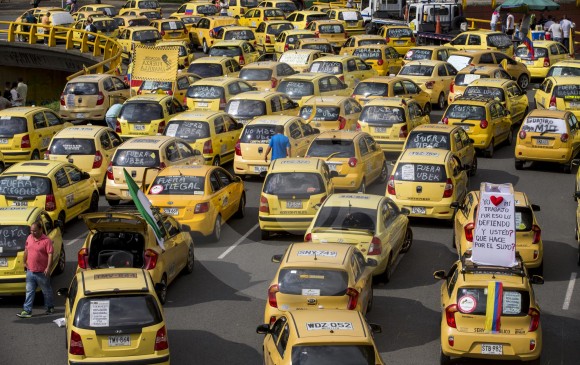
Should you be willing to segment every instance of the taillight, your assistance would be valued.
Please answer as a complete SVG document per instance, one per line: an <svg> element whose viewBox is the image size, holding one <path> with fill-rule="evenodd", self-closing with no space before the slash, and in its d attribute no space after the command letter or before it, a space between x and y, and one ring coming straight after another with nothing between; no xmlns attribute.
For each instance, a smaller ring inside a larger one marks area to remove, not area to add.
<svg viewBox="0 0 580 365"><path fill-rule="evenodd" d="M184 65L185 67L189 66L189 60L190 59L186 58L184 60Z"/></svg>
<svg viewBox="0 0 580 365"><path fill-rule="evenodd" d="M386 43L389 43L390 42L390 38L387 36L385 37Z"/></svg>
<svg viewBox="0 0 580 365"><path fill-rule="evenodd" d="M51 152L50 153L50 149L47 149L44 154L44 160L48 160Z"/></svg>
<svg viewBox="0 0 580 365"><path fill-rule="evenodd" d="M23 136L21 140L21 144L20 147L23 148L29 148L31 147L30 136L27 134Z"/></svg>
<svg viewBox="0 0 580 365"><path fill-rule="evenodd" d="M452 180L449 177L446 182L443 198L448 198L452 196L453 195L454 187Z"/></svg>
<svg viewBox="0 0 580 365"><path fill-rule="evenodd" d="M318 37L319 39L320 35L319 31L315 31L315 32L314 34L317 39Z"/></svg>
<svg viewBox="0 0 580 365"><path fill-rule="evenodd" d="M81 248L78 252L77 256L77 260L79 268L84 269L88 269L88 249L86 248Z"/></svg>
<svg viewBox="0 0 580 365"><path fill-rule="evenodd" d="M474 227L474 223L469 223L464 227L464 231L465 237L468 242L473 242L473 235Z"/></svg>
<svg viewBox="0 0 580 365"><path fill-rule="evenodd" d="M245 59L242 53L239 57L239 61L238 62L240 66L246 65L245 64Z"/></svg>
<svg viewBox="0 0 580 365"><path fill-rule="evenodd" d="M488 121L484 119L485 120L481 120L480 123L480 128L485 129L488 127Z"/></svg>
<svg viewBox="0 0 580 365"><path fill-rule="evenodd" d="M285 44L284 49L285 52L289 50L289 45L287 44Z"/></svg>
<svg viewBox="0 0 580 365"><path fill-rule="evenodd" d="M164 36L166 34L164 30L161 30L160 34L162 35L160 36Z"/></svg>
<svg viewBox="0 0 580 365"><path fill-rule="evenodd" d="M102 92L100 90L97 97L97 100L96 105L102 105L104 102L105 98Z"/></svg>
<svg viewBox="0 0 580 365"><path fill-rule="evenodd" d="M219 106L220 110L224 110L226 106L226 101L225 97L221 97L223 98L220 98L220 102Z"/></svg>
<svg viewBox="0 0 580 365"><path fill-rule="evenodd" d="M116 121L115 130L116 133L120 133L122 132L121 125L119 121Z"/></svg>
<svg viewBox="0 0 580 365"><path fill-rule="evenodd" d="M550 67L550 61L548 57L545 57L543 61L543 67Z"/></svg>
<svg viewBox="0 0 580 365"><path fill-rule="evenodd" d="M534 339L530 339L529 349L530 351L534 351L536 347L536 341Z"/></svg>
<svg viewBox="0 0 580 365"><path fill-rule="evenodd" d="M540 313L537 309L533 308L529 308L528 314L531 318L529 329L528 332L533 332L537 330L539 326L540 320Z"/></svg>
<svg viewBox="0 0 580 365"><path fill-rule="evenodd" d="M279 288L278 284L274 284L270 286L268 290L268 301L270 306L274 308L275 308L279 307L277 305L276 293L279 292Z"/></svg>
<svg viewBox="0 0 580 365"><path fill-rule="evenodd" d="M361 130L361 126L359 122L357 122L356 125L356 131L360 131Z"/></svg>
<svg viewBox="0 0 580 365"><path fill-rule="evenodd" d="M92 167L93 169L101 167L103 159L103 157L100 151L96 151Z"/></svg>
<svg viewBox="0 0 580 365"><path fill-rule="evenodd" d="M458 311L457 304L453 304L446 307L445 312L446 317L447 325L452 328L456 328L456 323L454 314Z"/></svg>
<svg viewBox="0 0 580 365"><path fill-rule="evenodd" d="M106 175L107 173L107 179L111 180L115 180L114 179L113 167L112 162L110 162L107 168Z"/></svg>
<svg viewBox="0 0 580 365"><path fill-rule="evenodd" d="M448 342L449 346L453 347L454 345L454 336L448 336Z"/></svg>
<svg viewBox="0 0 580 365"><path fill-rule="evenodd" d="M157 133L162 134L164 132L165 126L166 125L165 121L163 121L159 123L158 128L158 129Z"/></svg>
<svg viewBox="0 0 580 365"><path fill-rule="evenodd" d="M417 40L413 37L410 38L411 43L415 43L416 41Z"/></svg>
<svg viewBox="0 0 580 365"><path fill-rule="evenodd" d="M519 133L519 138L523 140L525 139L527 135L526 131L522 130Z"/></svg>
<svg viewBox="0 0 580 365"><path fill-rule="evenodd" d="M235 145L235 154L238 156L242 156L241 149L240 141L239 138Z"/></svg>
<svg viewBox="0 0 580 365"><path fill-rule="evenodd" d="M137 95L141 95L142 93L142 89L140 89L137 91Z"/></svg>
<svg viewBox="0 0 580 365"><path fill-rule="evenodd" d="M188 34L188 30L186 29L184 29L184 34L187 35Z"/></svg>
<svg viewBox="0 0 580 365"><path fill-rule="evenodd" d="M345 39L349 37L349 35L347 31L345 31L344 34Z"/></svg>
<svg viewBox="0 0 580 365"><path fill-rule="evenodd" d="M388 194L392 195L396 195L396 193L394 177L392 174L389 178L387 186L387 190Z"/></svg>
<svg viewBox="0 0 580 365"><path fill-rule="evenodd" d="M278 80L277 79L273 77L272 79L271 77L271 87L272 89L276 88L277 84L278 84Z"/></svg>
<svg viewBox="0 0 580 365"><path fill-rule="evenodd" d="M425 84L426 88L431 89L432 89L435 83L435 81L429 81L425 82Z"/></svg>
<svg viewBox="0 0 580 365"><path fill-rule="evenodd" d="M356 166L358 162L358 160L354 157L350 157L348 161L348 165L352 168L356 167Z"/></svg>
<svg viewBox="0 0 580 365"><path fill-rule="evenodd" d="M156 336L154 350L155 351L167 350L168 348L168 340L165 326L163 326L157 331Z"/></svg>
<svg viewBox="0 0 580 365"><path fill-rule="evenodd" d="M147 249L144 254L145 258L145 269L147 270L151 270L155 268L157 263L158 257L158 253L151 249Z"/></svg>
<svg viewBox="0 0 580 365"><path fill-rule="evenodd" d="M446 117L445 116L442 120L443 125L444 124L448 124L449 123L449 119Z"/></svg>
<svg viewBox="0 0 580 365"><path fill-rule="evenodd" d="M56 200L54 194L50 193L51 194L47 194L45 200L45 210L48 211L52 211L56 210Z"/></svg>
<svg viewBox="0 0 580 365"><path fill-rule="evenodd" d="M344 117L340 116L338 118L339 126L339 130L341 130L345 128L347 120Z"/></svg>
<svg viewBox="0 0 580 365"><path fill-rule="evenodd" d="M164 163L166 162L160 162L159 166L158 166L160 170L161 170L167 167L168 166Z"/></svg>
<svg viewBox="0 0 580 365"><path fill-rule="evenodd" d="M168 95L173 95L173 91L171 90L167 90L166 93Z"/></svg>
<svg viewBox="0 0 580 365"><path fill-rule="evenodd" d="M560 140L563 142L567 142L569 137L570 136L566 133L562 133L564 134L561 134Z"/></svg>
<svg viewBox="0 0 580 365"><path fill-rule="evenodd" d="M378 64L379 66L384 64L384 61L381 59L380 58L377 62L377 66Z"/></svg>
<svg viewBox="0 0 580 365"><path fill-rule="evenodd" d="M265 38L265 43L271 43L271 39L269 35L266 35Z"/></svg>
<svg viewBox="0 0 580 365"><path fill-rule="evenodd" d="M213 154L213 147L211 139L205 142L203 146L203 154Z"/></svg>
<svg viewBox="0 0 580 365"><path fill-rule="evenodd" d="M269 205L268 200L265 196L261 196L260 199L260 203L259 210L260 212L269 213Z"/></svg>
<svg viewBox="0 0 580 365"><path fill-rule="evenodd" d="M534 244L538 244L540 242L541 238L541 228L537 225L533 225L532 227L533 235L533 239L532 243Z"/></svg>
<svg viewBox="0 0 580 365"><path fill-rule="evenodd" d="M377 237L373 237L370 243L367 255L380 255L382 252L382 244L379 238Z"/></svg>
<svg viewBox="0 0 580 365"><path fill-rule="evenodd" d="M550 100L549 106L552 107L556 107L556 103L557 101L555 96L552 96Z"/></svg>
<svg viewBox="0 0 580 365"><path fill-rule="evenodd" d="M344 83L345 82L344 75L340 75L342 76L338 77L340 81Z"/></svg>
<svg viewBox="0 0 580 365"><path fill-rule="evenodd" d="M84 347L83 345L81 336L73 330L71 330L71 334L69 346L69 353L73 355L79 355L84 356L85 354Z"/></svg>
<svg viewBox="0 0 580 365"><path fill-rule="evenodd" d="M204 213L209 211L209 203L207 202L203 202L205 203L197 203L195 207L194 212L195 214Z"/></svg>
<svg viewBox="0 0 580 365"><path fill-rule="evenodd" d="M358 302L359 293L356 289L352 288L348 288L345 295L349 296L349 299L347 307L348 310L355 310Z"/></svg>
<svg viewBox="0 0 580 365"><path fill-rule="evenodd" d="M450 92L453 93L454 93L454 81L451 81L450 86Z"/></svg>
<svg viewBox="0 0 580 365"><path fill-rule="evenodd" d="M307 21L305 25L304 29L307 29L309 27L311 22L309 21Z"/></svg>
<svg viewBox="0 0 580 365"><path fill-rule="evenodd" d="M60 104L61 106L65 106L65 104L64 93L61 93L60 98Z"/></svg>
<svg viewBox="0 0 580 365"><path fill-rule="evenodd" d="M268 17L264 16L264 21L267 21L268 19Z"/></svg>
<svg viewBox="0 0 580 365"><path fill-rule="evenodd" d="M406 124L402 125L399 132L399 138L406 138L408 134L408 129Z"/></svg>
<svg viewBox="0 0 580 365"><path fill-rule="evenodd" d="M212 28L209 32L209 36L213 38L217 37L216 36L216 33Z"/></svg>
<svg viewBox="0 0 580 365"><path fill-rule="evenodd" d="M312 235L311 233L307 233L304 238L304 242L311 242L312 240Z"/></svg>

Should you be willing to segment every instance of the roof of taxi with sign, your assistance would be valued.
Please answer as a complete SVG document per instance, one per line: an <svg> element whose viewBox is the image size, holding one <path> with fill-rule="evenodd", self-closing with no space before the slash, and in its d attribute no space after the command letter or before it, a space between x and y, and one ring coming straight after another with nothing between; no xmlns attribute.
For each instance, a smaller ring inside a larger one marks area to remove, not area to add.
<svg viewBox="0 0 580 365"><path fill-rule="evenodd" d="M426 149L405 149L399 158L398 162L402 163L411 162L420 162L431 163L444 161L453 154L451 151L440 150Z"/></svg>
<svg viewBox="0 0 580 365"><path fill-rule="evenodd" d="M30 218L35 218L42 209L38 207L0 207L0 215L2 219L2 225L15 224L32 223ZM27 235L29 233L27 230Z"/></svg>
<svg viewBox="0 0 580 365"><path fill-rule="evenodd" d="M150 281L147 280L148 272L142 269L126 268L109 269L89 270L82 271L76 276L80 276L79 283L82 283L85 295L108 293L130 292L134 291L139 292L148 292L154 290L150 285Z"/></svg>
<svg viewBox="0 0 580 365"><path fill-rule="evenodd" d="M138 137L127 140L129 141L124 142L122 146L119 146L119 149L143 149L160 148L164 144L175 140L175 137L167 136L151 136L147 137Z"/></svg>
<svg viewBox="0 0 580 365"><path fill-rule="evenodd" d="M379 195L370 194L346 193L336 193L329 196L326 200L324 204L325 207L333 206L337 206L344 207L346 201L351 207L361 208L378 209L379 203L386 197Z"/></svg>
<svg viewBox="0 0 580 365"><path fill-rule="evenodd" d="M343 266L346 264L345 260L348 254L352 250L352 246L348 245L332 243L318 244L320 243L296 243L289 246L285 261L283 262L284 266L292 266L288 264L292 264L295 266L304 266L304 264L311 266L321 266L330 267Z"/></svg>
<svg viewBox="0 0 580 365"><path fill-rule="evenodd" d="M45 176L52 173L64 165L73 165L68 163L59 161L28 161L15 164L11 166L3 172L3 175L28 174L41 175Z"/></svg>
<svg viewBox="0 0 580 365"><path fill-rule="evenodd" d="M365 323L361 312L348 310L335 310L327 309L323 310L309 310L288 312L287 315L296 329L290 333L298 338L307 341L316 338L316 342L333 342L348 343L362 340L370 337L370 330Z"/></svg>
<svg viewBox="0 0 580 365"><path fill-rule="evenodd" d="M58 138L69 137L95 137L100 131L105 130L110 128L103 126L88 125L84 126L78 126L68 127L58 132Z"/></svg>

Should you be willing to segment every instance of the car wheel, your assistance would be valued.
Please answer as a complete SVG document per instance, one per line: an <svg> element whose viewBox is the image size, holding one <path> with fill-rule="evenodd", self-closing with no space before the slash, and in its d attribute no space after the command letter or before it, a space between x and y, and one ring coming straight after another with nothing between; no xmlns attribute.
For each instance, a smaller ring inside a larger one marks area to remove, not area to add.
<svg viewBox="0 0 580 365"><path fill-rule="evenodd" d="M216 156L213 161L212 164L214 166L220 166L220 160L219 156Z"/></svg>
<svg viewBox="0 0 580 365"><path fill-rule="evenodd" d="M40 154L38 150L34 150L31 156L31 160L40 160Z"/></svg>
<svg viewBox="0 0 580 365"><path fill-rule="evenodd" d="M539 356L537 359L533 360L530 361L525 363L527 365L540 365L541 363L541 359Z"/></svg>
<svg viewBox="0 0 580 365"><path fill-rule="evenodd" d="M529 77L527 74L521 74L517 82L520 87L525 90L526 90L529 85L530 78Z"/></svg>
<svg viewBox="0 0 580 365"><path fill-rule="evenodd" d="M368 313L372 311L374 298L374 290L371 285L371 289L368 302L367 304L367 308L366 313Z"/></svg>
<svg viewBox="0 0 580 365"><path fill-rule="evenodd" d="M457 248L456 243L456 236L455 231L453 231L452 240L452 248L456 248L455 249Z"/></svg>
<svg viewBox="0 0 580 365"><path fill-rule="evenodd" d="M167 299L167 279L166 274L163 274L160 284L163 284L163 289L157 292L157 294L158 298L161 303L161 304L165 304Z"/></svg>
<svg viewBox="0 0 580 365"><path fill-rule="evenodd" d="M514 136L513 130L510 126L510 129L506 140L505 141L505 145L507 146L511 146L513 142Z"/></svg>
<svg viewBox="0 0 580 365"><path fill-rule="evenodd" d="M432 110L432 107L430 103L428 102L427 102L424 107L423 110L424 108L424 113L427 115L429 115Z"/></svg>
<svg viewBox="0 0 580 365"><path fill-rule="evenodd" d="M360 193L365 194L366 192L366 186L364 178L363 179L357 190L357 193Z"/></svg>
<svg viewBox="0 0 580 365"><path fill-rule="evenodd" d="M242 194L242 195L239 202L238 208L235 215L236 218L244 218L245 214L245 209L246 201L245 194Z"/></svg>
<svg viewBox="0 0 580 365"><path fill-rule="evenodd" d="M210 237L210 238L212 242L218 242L221 237L221 217L219 214L216 218L213 231Z"/></svg>
<svg viewBox="0 0 580 365"><path fill-rule="evenodd" d="M90 212L96 212L98 211L99 195L97 192L93 192L88 210Z"/></svg>
<svg viewBox="0 0 580 365"><path fill-rule="evenodd" d="M204 54L208 54L209 50L209 48L206 40L204 38L203 40L202 49Z"/></svg>
<svg viewBox="0 0 580 365"><path fill-rule="evenodd" d="M193 272L194 268L194 260L195 262L194 253L193 243L189 248L188 250L187 263L184 269L184 274L190 274Z"/></svg>
<svg viewBox="0 0 580 365"><path fill-rule="evenodd" d="M380 277L382 282L387 283L389 283L391 277L392 253L392 251L389 255L387 263L385 270L381 275Z"/></svg>
<svg viewBox="0 0 580 365"><path fill-rule="evenodd" d="M401 249L400 253L407 253L411 247L413 240L413 233L411 227L407 227L407 228Z"/></svg>
<svg viewBox="0 0 580 365"><path fill-rule="evenodd" d="M386 162L384 162L382 167L380 175L378 181L380 183L384 183L387 181L388 177L388 168Z"/></svg>
<svg viewBox="0 0 580 365"><path fill-rule="evenodd" d="M495 142L493 138L492 140L490 143L490 144L487 149L484 150L484 156L488 158L492 158L494 154L494 144Z"/></svg>
<svg viewBox="0 0 580 365"><path fill-rule="evenodd" d="M570 174L572 171L573 166L572 161L571 159L570 161L563 166L563 171L568 174Z"/></svg>
<svg viewBox="0 0 580 365"><path fill-rule="evenodd" d="M61 250L59 256L57 265L54 270L53 273L53 275L58 275L64 272L66 264L66 256L65 252L64 247L61 247Z"/></svg>
<svg viewBox="0 0 580 365"><path fill-rule="evenodd" d="M544 276L543 275L543 267L544 265L543 260L538 267L531 270L531 274L534 275Z"/></svg>
<svg viewBox="0 0 580 365"><path fill-rule="evenodd" d="M451 358L448 356L444 355L442 351L440 353L440 365L451 365Z"/></svg>
<svg viewBox="0 0 580 365"><path fill-rule="evenodd" d="M0 173L4 171L5 167L5 164L2 162L0 162Z"/></svg>
<svg viewBox="0 0 580 365"><path fill-rule="evenodd" d="M265 230L261 229L261 240L269 240L270 236L270 232Z"/></svg>
<svg viewBox="0 0 580 365"><path fill-rule="evenodd" d="M469 171L469 176L475 176L476 174L478 165L477 156L474 155L474 157L472 161L470 170Z"/></svg>
<svg viewBox="0 0 580 365"><path fill-rule="evenodd" d="M522 170L524 166L524 161L516 159L515 162L515 169L518 170Z"/></svg>
<svg viewBox="0 0 580 365"><path fill-rule="evenodd" d="M58 216L57 219L62 222L61 233L64 234L65 230L64 228L66 223L66 215L64 211L61 211Z"/></svg>
<svg viewBox="0 0 580 365"><path fill-rule="evenodd" d="M120 201L118 200L112 200L106 199L108 204L109 204L109 206L113 207L119 205Z"/></svg>
<svg viewBox="0 0 580 365"><path fill-rule="evenodd" d="M442 110L445 108L446 100L444 93L441 93L438 98L438 107L441 111Z"/></svg>

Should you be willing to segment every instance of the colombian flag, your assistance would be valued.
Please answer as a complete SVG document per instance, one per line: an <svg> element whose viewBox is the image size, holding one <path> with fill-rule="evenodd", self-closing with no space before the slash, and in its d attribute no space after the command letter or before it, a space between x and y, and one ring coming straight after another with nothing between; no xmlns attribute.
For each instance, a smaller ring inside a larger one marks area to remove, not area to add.
<svg viewBox="0 0 580 365"><path fill-rule="evenodd" d="M535 54L532 40L529 39L527 35L523 35L522 42L527 48L528 50L528 52L532 60L535 60Z"/></svg>
<svg viewBox="0 0 580 365"><path fill-rule="evenodd" d="M185 9L185 15L193 15L193 9Z"/></svg>
<svg viewBox="0 0 580 365"><path fill-rule="evenodd" d="M502 309L503 287L502 282L493 281L488 283L486 314L485 329L485 333L498 333L500 329L500 320Z"/></svg>

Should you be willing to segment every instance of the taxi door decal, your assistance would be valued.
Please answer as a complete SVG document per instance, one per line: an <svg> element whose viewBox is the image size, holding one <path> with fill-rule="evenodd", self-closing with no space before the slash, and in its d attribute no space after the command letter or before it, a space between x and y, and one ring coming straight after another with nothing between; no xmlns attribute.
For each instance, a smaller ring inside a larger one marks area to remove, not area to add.
<svg viewBox="0 0 580 365"><path fill-rule="evenodd" d="M70 193L65 196L65 203L67 208L71 208L75 203L75 197L74 193Z"/></svg>

